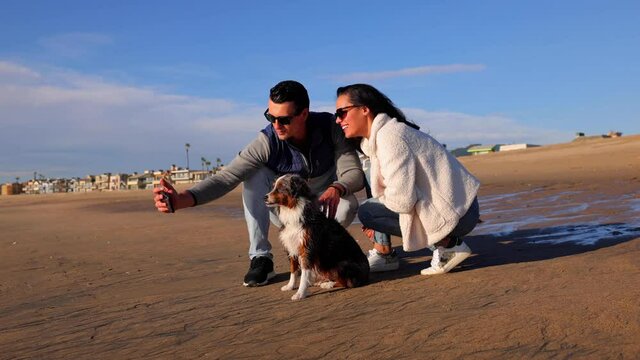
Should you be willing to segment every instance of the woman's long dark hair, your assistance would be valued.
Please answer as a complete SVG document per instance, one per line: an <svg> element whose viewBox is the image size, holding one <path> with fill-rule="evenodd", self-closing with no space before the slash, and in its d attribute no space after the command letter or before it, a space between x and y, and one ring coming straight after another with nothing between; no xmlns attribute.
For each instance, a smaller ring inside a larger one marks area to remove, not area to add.
<svg viewBox="0 0 640 360"><path fill-rule="evenodd" d="M353 84L337 88L337 97L343 95L347 95L351 101L353 105L361 106L365 106L371 110L374 116L376 116L380 113L384 113L402 123L419 130L420 127L416 124L406 119L406 118L402 111L396 107L392 101L388 97L372 86L367 84Z"/></svg>

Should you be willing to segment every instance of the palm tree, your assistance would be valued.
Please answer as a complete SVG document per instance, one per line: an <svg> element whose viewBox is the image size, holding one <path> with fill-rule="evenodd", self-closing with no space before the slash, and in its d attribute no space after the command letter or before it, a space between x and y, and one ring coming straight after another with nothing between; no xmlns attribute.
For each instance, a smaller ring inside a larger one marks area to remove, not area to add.
<svg viewBox="0 0 640 360"><path fill-rule="evenodd" d="M185 144L186 155L187 163L187 167L186 165L187 171L189 168L189 148L192 146L188 143Z"/></svg>
<svg viewBox="0 0 640 360"><path fill-rule="evenodd" d="M204 173L206 162L208 161L203 157L201 157L201 162L202 170Z"/></svg>
<svg viewBox="0 0 640 360"><path fill-rule="evenodd" d="M211 165L211 162L207 160L206 162L207 172L208 174L209 170L209 166Z"/></svg>
<svg viewBox="0 0 640 360"><path fill-rule="evenodd" d="M216 158L216 168L218 171L221 165L221 161L222 162L220 158Z"/></svg>

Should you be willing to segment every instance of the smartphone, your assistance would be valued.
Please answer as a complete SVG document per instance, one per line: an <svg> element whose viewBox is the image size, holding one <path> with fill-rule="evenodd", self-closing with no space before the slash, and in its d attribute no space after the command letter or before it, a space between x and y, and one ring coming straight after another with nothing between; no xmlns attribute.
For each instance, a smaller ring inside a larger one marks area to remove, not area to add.
<svg viewBox="0 0 640 360"><path fill-rule="evenodd" d="M174 209L172 204L171 201L170 197L167 193L163 192L162 193L163 201L166 205L170 213L174 213Z"/></svg>

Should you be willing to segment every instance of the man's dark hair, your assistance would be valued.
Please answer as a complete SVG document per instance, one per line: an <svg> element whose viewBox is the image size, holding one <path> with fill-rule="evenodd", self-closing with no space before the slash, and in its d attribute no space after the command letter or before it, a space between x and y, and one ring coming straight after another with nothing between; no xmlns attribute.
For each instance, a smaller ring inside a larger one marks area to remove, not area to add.
<svg viewBox="0 0 640 360"><path fill-rule="evenodd" d="M307 91L301 83L291 80L286 80L275 85L270 91L270 98L274 103L281 104L287 102L293 102L296 110L295 115L300 114L304 109L309 108L309 99Z"/></svg>

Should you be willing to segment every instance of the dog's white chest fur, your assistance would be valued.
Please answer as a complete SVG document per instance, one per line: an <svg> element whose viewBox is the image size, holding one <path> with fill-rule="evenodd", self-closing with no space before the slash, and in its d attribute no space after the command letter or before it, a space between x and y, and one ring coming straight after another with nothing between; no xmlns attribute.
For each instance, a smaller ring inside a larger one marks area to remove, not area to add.
<svg viewBox="0 0 640 360"><path fill-rule="evenodd" d="M279 218L284 226L280 233L280 239L290 256L298 257L299 256L298 252L303 240L305 230L302 225L303 223L303 213L305 202L300 200L298 204L295 208L280 207L279 214Z"/></svg>

